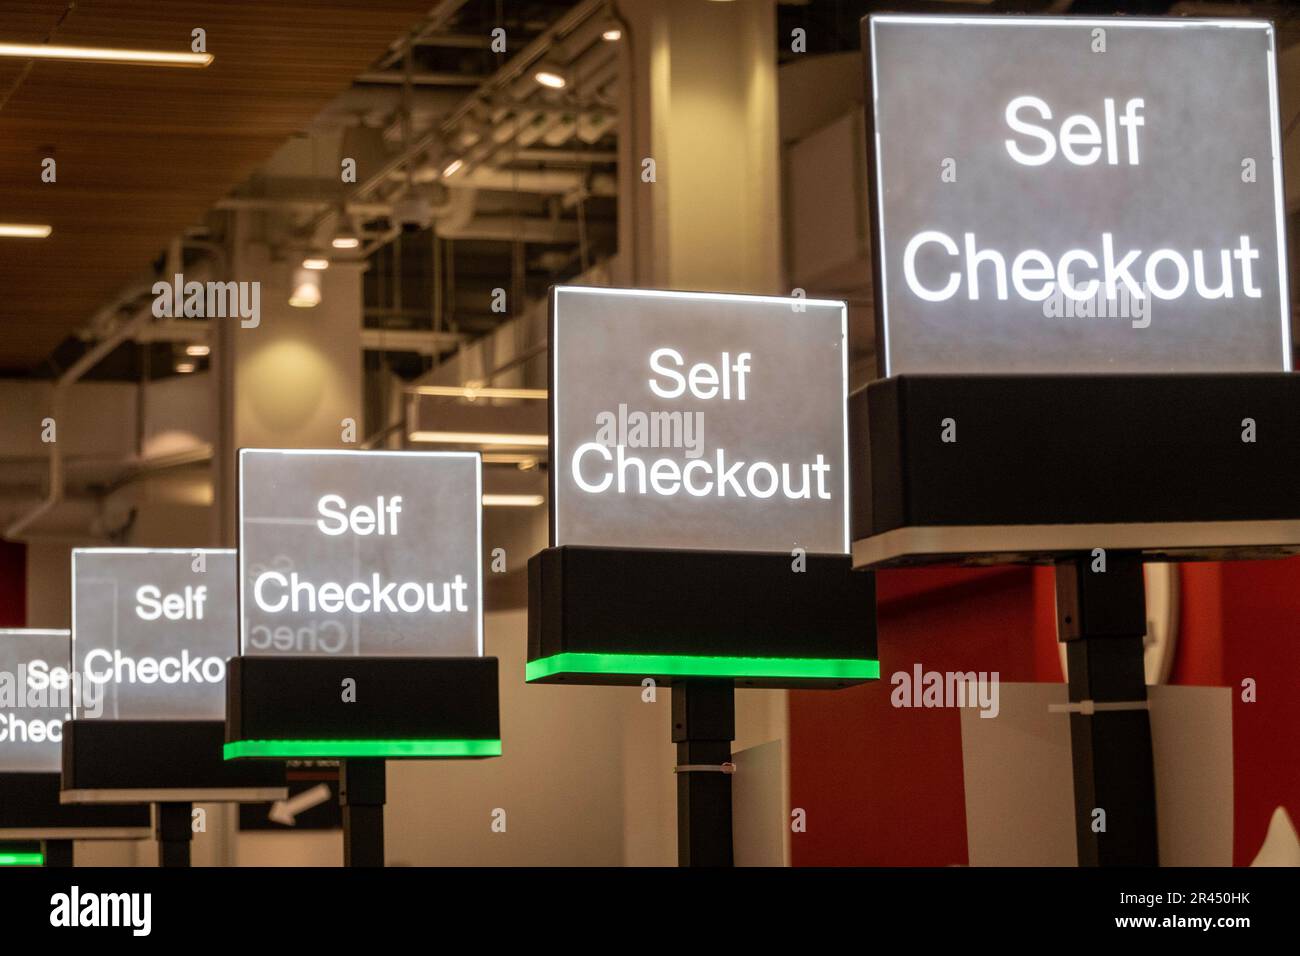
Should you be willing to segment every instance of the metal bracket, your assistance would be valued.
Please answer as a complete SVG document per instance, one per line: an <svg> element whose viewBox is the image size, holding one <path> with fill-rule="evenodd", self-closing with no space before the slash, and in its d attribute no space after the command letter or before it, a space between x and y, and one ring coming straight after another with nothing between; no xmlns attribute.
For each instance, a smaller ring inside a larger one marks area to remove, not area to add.
<svg viewBox="0 0 1300 956"><path fill-rule="evenodd" d="M674 773L713 772L718 772L729 775L736 773L736 765L732 762L725 762L717 765L709 764L689 764L679 765L674 767Z"/></svg>
<svg viewBox="0 0 1300 956"><path fill-rule="evenodd" d="M1149 701L1105 701L1099 702L1089 699L1062 704L1051 704L1047 707L1050 713L1078 713L1089 716L1097 712L1108 711L1120 711L1149 710Z"/></svg>

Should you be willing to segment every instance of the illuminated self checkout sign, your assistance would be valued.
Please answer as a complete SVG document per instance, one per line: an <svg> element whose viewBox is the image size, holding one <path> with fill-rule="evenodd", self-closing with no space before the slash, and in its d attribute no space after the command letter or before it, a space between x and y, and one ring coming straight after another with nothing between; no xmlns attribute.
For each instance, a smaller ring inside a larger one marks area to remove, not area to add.
<svg viewBox="0 0 1300 956"><path fill-rule="evenodd" d="M239 590L241 654L248 655L482 656L481 515L481 463L477 453L309 451L245 449L239 457Z"/></svg>
<svg viewBox="0 0 1300 956"><path fill-rule="evenodd" d="M1242 20L932 17L870 16L866 28L868 102L872 103L873 197L876 215L878 346L883 375L925 372L1276 371L1291 368L1274 33L1267 22Z"/></svg>
<svg viewBox="0 0 1300 956"><path fill-rule="evenodd" d="M228 549L74 549L72 555L73 620L72 663L82 682L75 697L77 718L87 717L85 688L99 693L102 718L116 720L223 720L226 660L236 653L235 551Z"/></svg>
<svg viewBox="0 0 1300 956"><path fill-rule="evenodd" d="M553 543L645 548L843 553L847 550L846 397L846 306L840 301L556 286L551 300L551 493Z"/></svg>
<svg viewBox="0 0 1300 956"><path fill-rule="evenodd" d="M61 770L62 723L72 715L72 684L69 666L70 654L70 632L66 630L0 629L0 773L20 772L47 773Z"/></svg>

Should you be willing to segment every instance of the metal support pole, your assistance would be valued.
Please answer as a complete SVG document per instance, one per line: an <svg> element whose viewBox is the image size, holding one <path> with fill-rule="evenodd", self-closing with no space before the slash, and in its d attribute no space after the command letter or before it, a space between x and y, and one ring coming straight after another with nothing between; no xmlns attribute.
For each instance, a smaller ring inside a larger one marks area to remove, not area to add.
<svg viewBox="0 0 1300 956"><path fill-rule="evenodd" d="M729 680L684 680L672 686L672 739L677 745L677 814L679 867L733 867L731 779L731 744L735 737L734 684Z"/></svg>
<svg viewBox="0 0 1300 956"><path fill-rule="evenodd" d="M1146 623L1144 578L1140 554L1111 552L1101 555L1105 570L1093 570L1099 559L1082 554L1057 562L1056 571L1058 638L1066 643L1069 677L1070 722L1079 866L1158 866L1158 855L1152 743L1143 658Z"/></svg>
<svg viewBox="0 0 1300 956"><path fill-rule="evenodd" d="M47 867L70 868L74 866L74 841L70 839L48 839L41 842L41 851L43 858L43 865Z"/></svg>
<svg viewBox="0 0 1300 956"><path fill-rule="evenodd" d="M385 863L384 820L384 805L386 801L386 765L384 759L348 759L340 762L339 787L339 800L342 811L344 838L344 867L383 867Z"/></svg>
<svg viewBox="0 0 1300 956"><path fill-rule="evenodd" d="M163 802L156 804L155 817L155 835L158 845L158 863L160 867L189 867L191 863L192 819L192 804L188 802Z"/></svg>

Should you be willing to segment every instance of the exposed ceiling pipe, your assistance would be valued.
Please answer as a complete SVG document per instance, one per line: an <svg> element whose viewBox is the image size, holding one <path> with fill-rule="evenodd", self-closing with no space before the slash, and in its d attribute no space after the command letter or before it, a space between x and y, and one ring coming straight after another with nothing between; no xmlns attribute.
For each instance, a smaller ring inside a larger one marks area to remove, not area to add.
<svg viewBox="0 0 1300 956"><path fill-rule="evenodd" d="M616 164L618 153L614 150L563 149L538 148L532 149L525 148L514 150L511 158L518 162L553 163L572 167L594 164Z"/></svg>
<svg viewBox="0 0 1300 956"><path fill-rule="evenodd" d="M411 74L410 82L416 85L441 87L476 86L486 77L460 73L425 71ZM358 76L354 82L364 84L378 84L382 85L403 84L407 80L399 73L385 73L367 72Z"/></svg>
<svg viewBox="0 0 1300 956"><path fill-rule="evenodd" d="M334 200L287 197L230 197L218 201L213 208L220 210L293 210L309 211L327 207L333 210L338 206ZM344 207L348 213L365 217L387 216L391 212L392 204L385 202L357 202L347 201ZM336 215L333 211L326 215Z"/></svg>
<svg viewBox="0 0 1300 956"><path fill-rule="evenodd" d="M461 226L454 226L440 224L436 226L439 238L489 240L506 242L555 243L576 243L579 237L577 225L572 222L538 218L522 218L512 215L483 215L475 218Z"/></svg>
<svg viewBox="0 0 1300 956"><path fill-rule="evenodd" d="M476 166L467 171L441 180L441 184L452 192L467 189L483 189L499 191L562 195L588 185L590 194L611 197L616 194L616 184L611 173L591 175L585 170L515 170L484 166ZM429 171L415 175L416 183L427 183L435 180Z"/></svg>
<svg viewBox="0 0 1300 956"><path fill-rule="evenodd" d="M55 381L51 394L48 417L57 425L62 411L64 398L69 388L122 343L134 336L138 330L152 319L151 308L141 307L131 318L121 324L108 336L89 349ZM63 452L56 432L54 441L49 442L49 466L48 489L45 499L9 525L3 533L7 540L21 540L26 530L57 506L64 499L65 487ZM113 314L151 292L154 279L131 287L123 294L118 296L96 319L105 314Z"/></svg>
<svg viewBox="0 0 1300 956"><path fill-rule="evenodd" d="M612 62L618 60L615 45L600 41L600 35L604 28L604 21L594 16L549 54L548 60L558 63L567 75L572 88L578 88L589 77L596 76ZM525 72L511 84L509 96L514 100L522 100L537 92L538 87L531 73Z"/></svg>
<svg viewBox="0 0 1300 956"><path fill-rule="evenodd" d="M442 131L449 138L461 121L471 116L476 109L494 93L514 81L523 74L557 42L575 31L577 27L607 7L607 0L584 0L561 17L550 27L536 38L522 51L505 64L452 114L442 125Z"/></svg>
<svg viewBox="0 0 1300 956"><path fill-rule="evenodd" d="M441 123L422 132L403 144L403 148L385 159L366 180L358 183L352 193L358 200L367 198L396 172L403 173L411 165L428 159L427 154L441 143L455 142L458 127L467 121L473 122L475 113L486 105L494 94L511 84L558 42L570 37L584 23L607 8L607 0L584 0L567 12L487 80ZM386 68L399 60L409 44L434 31L464 4L453 0L446 0L432 11L428 21L410 35L394 43L381 68ZM367 244L364 251L368 256L392 240L401 230L391 229ZM333 210L320 213L308 231L315 234L326 218L334 215ZM486 152L476 158L485 158ZM583 51L575 49L573 55Z"/></svg>
<svg viewBox="0 0 1300 956"><path fill-rule="evenodd" d="M443 221L462 226L470 221L473 217L477 201L477 190L467 189L449 193L448 201L432 208L431 213L431 224L436 232ZM366 260L402 233L402 224L395 223L381 233L369 240L361 251L360 259Z"/></svg>
<svg viewBox="0 0 1300 956"><path fill-rule="evenodd" d="M469 224L474 218L477 205L477 189L464 189L451 192L448 202L439 208L440 214L435 216L433 223L434 233L440 237L455 236L457 232Z"/></svg>
<svg viewBox="0 0 1300 956"><path fill-rule="evenodd" d="M379 69L384 69L398 61L408 44L417 43L423 38L440 30L447 25L459 10L466 4L467 0L440 0L430 11L423 22L405 36L390 44L388 53L384 56L378 65Z"/></svg>
<svg viewBox="0 0 1300 956"><path fill-rule="evenodd" d="M403 73L393 73L393 82L382 86L353 86L342 92L313 118L308 128L312 131L330 131L360 125L369 125L396 134L390 125L391 118L400 109L403 97ZM455 108L464 98L466 90L419 87L417 73L411 78L417 83L411 94L411 109L414 116L426 122L433 122Z"/></svg>
<svg viewBox="0 0 1300 956"><path fill-rule="evenodd" d="M49 467L47 495L40 503L8 525L3 536L10 540L23 540L28 529L62 502L66 492L65 473L62 447L57 438L57 428L67 393L72 386L123 343L138 338L153 319L150 303L136 305L140 299L153 296L153 287L158 278L153 276L132 285L96 314L89 324L90 329L101 328L124 308L136 306L134 313L91 347L57 378L51 391L49 417L56 425L55 441L49 442ZM226 252L219 244L197 239L184 239L177 237L169 245L164 265L164 274L169 277L183 271L183 247L202 249L214 260L217 274L226 272Z"/></svg>

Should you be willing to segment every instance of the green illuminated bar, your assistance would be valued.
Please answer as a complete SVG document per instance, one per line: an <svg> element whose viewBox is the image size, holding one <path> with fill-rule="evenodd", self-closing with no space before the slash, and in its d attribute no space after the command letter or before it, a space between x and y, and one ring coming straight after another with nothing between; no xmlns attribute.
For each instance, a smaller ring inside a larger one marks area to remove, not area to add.
<svg viewBox="0 0 1300 956"><path fill-rule="evenodd" d="M223 754L225 760L248 757L287 758L345 758L376 757L409 758L418 757L484 757L499 756L502 752L500 739L331 739L314 740L292 739L248 740L224 743Z"/></svg>
<svg viewBox="0 0 1300 956"><path fill-rule="evenodd" d="M0 852L0 866L43 866L44 862L43 854L36 852Z"/></svg>
<svg viewBox="0 0 1300 956"><path fill-rule="evenodd" d="M867 659L735 657L713 656L570 653L560 654L528 662L526 666L526 680L531 681L565 673L586 674L649 675L699 677L821 679L878 679L879 661Z"/></svg>

